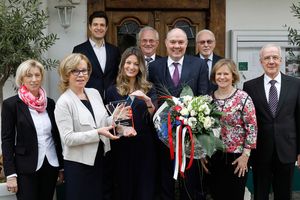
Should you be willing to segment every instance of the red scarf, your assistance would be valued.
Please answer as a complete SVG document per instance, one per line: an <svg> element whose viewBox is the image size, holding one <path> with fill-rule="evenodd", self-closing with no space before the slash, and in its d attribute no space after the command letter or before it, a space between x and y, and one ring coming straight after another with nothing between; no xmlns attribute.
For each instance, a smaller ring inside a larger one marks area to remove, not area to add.
<svg viewBox="0 0 300 200"><path fill-rule="evenodd" d="M23 85L19 88L18 92L19 98L27 105L31 108L35 110L39 113L43 112L46 110L47 104L46 91L41 87L40 86L38 98L36 97L27 89L25 85Z"/></svg>

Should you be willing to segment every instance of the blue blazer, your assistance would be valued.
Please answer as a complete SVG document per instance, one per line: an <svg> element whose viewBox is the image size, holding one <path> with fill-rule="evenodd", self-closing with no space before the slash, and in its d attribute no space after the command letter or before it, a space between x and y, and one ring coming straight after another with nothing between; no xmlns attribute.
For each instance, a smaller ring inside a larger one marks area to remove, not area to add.
<svg viewBox="0 0 300 200"><path fill-rule="evenodd" d="M179 97L181 91L184 85L189 85L193 91L194 95L200 95L207 94L208 84L208 80L206 63L202 60L195 57L196 56L191 56L185 55L183 60L182 71L179 83L177 87L174 86L167 64L168 57L164 57L154 61L149 64L149 81L153 83L155 87L158 96L170 95L174 96Z"/></svg>
<svg viewBox="0 0 300 200"><path fill-rule="evenodd" d="M87 41L74 47L73 52L74 53L80 53L84 54L88 58L91 63L92 67L92 72L86 87L90 88L94 88L98 90L101 95L102 98L105 102L105 92L109 86L113 85L115 83L118 72L119 65L120 61L120 57L121 57L119 49L115 46L106 42L105 41L106 57L106 62L105 71L103 72L99 62L91 44L89 40L87 40Z"/></svg>

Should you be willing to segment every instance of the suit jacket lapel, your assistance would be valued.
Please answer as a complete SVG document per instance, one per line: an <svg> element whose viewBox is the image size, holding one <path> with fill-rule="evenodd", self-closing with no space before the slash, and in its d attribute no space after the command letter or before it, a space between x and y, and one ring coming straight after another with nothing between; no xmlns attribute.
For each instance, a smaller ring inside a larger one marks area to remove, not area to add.
<svg viewBox="0 0 300 200"><path fill-rule="evenodd" d="M35 130L35 126L29 110L29 107L20 99L18 99L18 106L19 104L18 108L19 108L21 112L23 112L25 117L28 121L33 127Z"/></svg>
<svg viewBox="0 0 300 200"><path fill-rule="evenodd" d="M188 59L187 60L185 55L183 62L181 74L180 80L179 84L182 85L186 83L184 82L189 80L189 72L190 74L189 67L190 63Z"/></svg>
<svg viewBox="0 0 300 200"><path fill-rule="evenodd" d="M263 105L261 106L268 109L268 113L272 116L271 111L270 111L268 102L266 96L266 94L264 86L264 75L262 75L258 80L257 88L255 89L257 89L257 93L259 96L259 98L263 101L261 101Z"/></svg>
<svg viewBox="0 0 300 200"><path fill-rule="evenodd" d="M110 63L110 57L111 59L110 55L112 55L111 50L111 49L105 42L106 56L106 61L105 68L103 73L105 74L110 70L108 69L112 69L109 67Z"/></svg>
<svg viewBox="0 0 300 200"><path fill-rule="evenodd" d="M88 42L87 48L87 52L90 56L90 57L91 60L90 60L93 64L93 62L96 63L96 66L93 66L97 69L103 74L103 72L97 57L93 49L92 45L88 39L87 44Z"/></svg>
<svg viewBox="0 0 300 200"><path fill-rule="evenodd" d="M93 127L96 127L96 124L94 120L88 120L91 119L93 119L93 117L90 111L85 106L74 92L70 89L68 89L67 92L68 95L72 100L76 106L77 110L78 110L79 118L80 123L85 124L89 124L93 121L92 124ZM86 93L89 99L89 100L93 98L94 97L89 97L90 96ZM94 114L95 116L95 110L93 110ZM95 117L96 119L96 116Z"/></svg>
<svg viewBox="0 0 300 200"><path fill-rule="evenodd" d="M281 74L281 86L279 100L276 111L276 115L278 114L280 110L283 106L284 105L284 101L286 97L288 94L289 87L288 86L288 81L289 81L284 74Z"/></svg>

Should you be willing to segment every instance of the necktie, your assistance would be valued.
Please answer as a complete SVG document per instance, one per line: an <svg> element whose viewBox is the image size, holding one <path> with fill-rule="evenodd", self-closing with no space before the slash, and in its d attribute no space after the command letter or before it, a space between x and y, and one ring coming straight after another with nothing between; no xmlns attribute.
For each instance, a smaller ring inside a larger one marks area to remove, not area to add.
<svg viewBox="0 0 300 200"><path fill-rule="evenodd" d="M174 72L172 77L174 85L175 85L176 88L179 82L179 72L178 67L179 63L175 63L175 61L173 64L175 68Z"/></svg>
<svg viewBox="0 0 300 200"><path fill-rule="evenodd" d="M210 72L208 62L210 59L206 58L204 60L207 65L208 78L210 81Z"/></svg>
<svg viewBox="0 0 300 200"><path fill-rule="evenodd" d="M277 88L275 86L276 80L271 80L270 82L271 86L269 92L269 107L272 113L273 117L275 117L278 101L278 99Z"/></svg>
<svg viewBox="0 0 300 200"><path fill-rule="evenodd" d="M147 67L151 61L152 61L154 60L150 57L147 57L145 58L146 64Z"/></svg>

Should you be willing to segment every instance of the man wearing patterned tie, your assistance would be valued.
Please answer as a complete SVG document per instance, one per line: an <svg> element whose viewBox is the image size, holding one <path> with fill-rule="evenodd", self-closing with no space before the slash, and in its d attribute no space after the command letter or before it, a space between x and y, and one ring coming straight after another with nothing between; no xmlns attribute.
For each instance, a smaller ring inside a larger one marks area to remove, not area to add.
<svg viewBox="0 0 300 200"><path fill-rule="evenodd" d="M202 29L204 30L199 31L196 36L196 43L198 51L199 52L195 55L198 57L205 60L207 64L208 70L208 78L210 79L210 75L213 67L218 60L222 59L222 57L218 55L213 52L215 48L216 44L216 41L214 33L211 31L206 29ZM212 83L210 80L209 84L208 92L209 94L216 90L217 89L217 85Z"/></svg>
<svg viewBox="0 0 300 200"><path fill-rule="evenodd" d="M147 66L148 67L150 62L152 62L156 59L160 58L162 56L157 55L156 52L157 48L159 44L159 35L157 31L153 28L149 26L146 26L142 28L137 35L137 36L138 45L142 51L143 55L144 53L145 62L145 66Z"/></svg>
<svg viewBox="0 0 300 200"><path fill-rule="evenodd" d="M244 89L251 97L254 103L256 110L258 128L257 141L257 149L251 152L250 160L252 163L254 186L254 200L268 200L271 184L274 194L274 199L279 200L291 200L292 183L295 161L299 162L297 163L300 168L300 80L286 75L280 72L280 66L282 62L281 51L280 46L273 44L266 44L260 51L260 62L264 70L264 75L244 83Z"/></svg>
<svg viewBox="0 0 300 200"><path fill-rule="evenodd" d="M167 38L165 39L165 43L168 55L155 61L150 63L149 68L149 79L154 85L159 99L160 96L169 95L179 97L181 91L184 85L189 85L196 96L199 95L207 94L208 80L206 63L204 61L193 56L185 55L188 42L186 33L182 29L174 28L167 33ZM160 200L174 200L175 196L173 174L173 163L170 159L170 152L167 146L160 142L159 147L159 153L160 164L159 168L160 172ZM186 171L185 184L184 192L181 193L181 200L189 199L186 194L190 195L191 199L196 200L202 200L202 190L200 182L201 178L197 173L200 161L198 160L194 160L192 168ZM160 105L163 102L159 102Z"/></svg>

